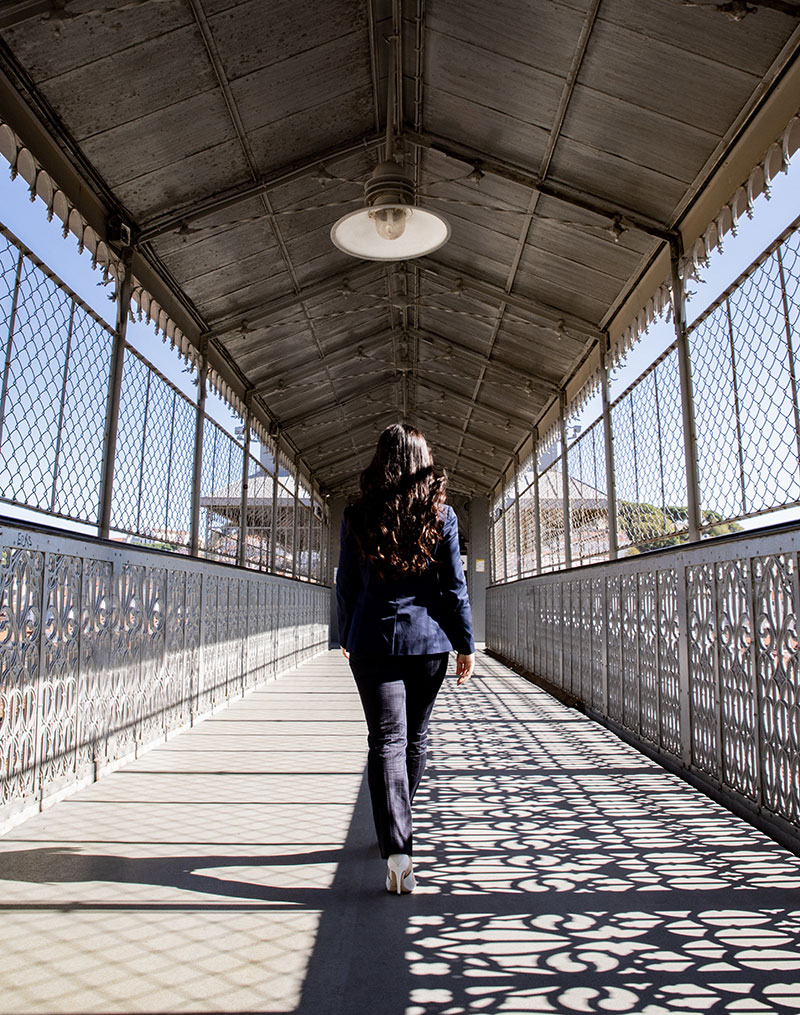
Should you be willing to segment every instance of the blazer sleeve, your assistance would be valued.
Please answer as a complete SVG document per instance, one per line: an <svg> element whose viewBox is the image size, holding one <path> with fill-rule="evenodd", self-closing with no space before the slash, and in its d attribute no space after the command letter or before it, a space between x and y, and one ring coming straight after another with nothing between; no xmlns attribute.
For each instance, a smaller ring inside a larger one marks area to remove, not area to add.
<svg viewBox="0 0 800 1015"><path fill-rule="evenodd" d="M448 508L444 523L442 538L437 556L440 590L442 598L443 614L441 623L456 652L460 654L472 654L475 649L470 607L459 547L457 518L452 508Z"/></svg>
<svg viewBox="0 0 800 1015"><path fill-rule="evenodd" d="M344 511L340 532L340 553L336 579L336 590L339 642L342 647L346 648L356 604L362 587L362 583L359 554L353 536L348 532L347 519L347 510Z"/></svg>

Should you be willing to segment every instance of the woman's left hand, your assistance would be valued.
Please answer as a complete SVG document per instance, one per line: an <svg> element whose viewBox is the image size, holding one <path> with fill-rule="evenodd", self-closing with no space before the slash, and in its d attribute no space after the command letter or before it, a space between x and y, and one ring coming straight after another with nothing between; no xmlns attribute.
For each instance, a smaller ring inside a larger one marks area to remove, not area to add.
<svg viewBox="0 0 800 1015"><path fill-rule="evenodd" d="M474 672L475 654L463 654L459 653L457 656L456 673L458 677L457 686L461 685L471 678Z"/></svg>
<svg viewBox="0 0 800 1015"><path fill-rule="evenodd" d="M349 660L349 653L343 645L341 648L343 654L345 658Z"/></svg>

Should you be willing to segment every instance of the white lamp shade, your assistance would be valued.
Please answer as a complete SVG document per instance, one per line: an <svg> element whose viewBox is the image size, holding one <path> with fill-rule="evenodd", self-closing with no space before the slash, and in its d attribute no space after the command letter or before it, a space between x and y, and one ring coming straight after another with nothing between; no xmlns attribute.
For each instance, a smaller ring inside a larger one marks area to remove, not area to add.
<svg viewBox="0 0 800 1015"><path fill-rule="evenodd" d="M448 240L450 233L449 223L436 213L417 207L406 205L380 205L373 207L365 207L349 213L338 220L331 229L331 240L337 248L348 254L365 259L392 261L419 257L438 249ZM370 212L394 207L404 210L408 213L403 235L391 240L382 238L378 233L374 219L370 217Z"/></svg>

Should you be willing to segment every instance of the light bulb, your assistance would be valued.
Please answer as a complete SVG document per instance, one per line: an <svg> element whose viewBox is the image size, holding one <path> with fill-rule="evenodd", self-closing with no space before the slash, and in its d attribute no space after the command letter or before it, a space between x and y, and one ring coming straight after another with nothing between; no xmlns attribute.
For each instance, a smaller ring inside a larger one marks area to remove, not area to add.
<svg viewBox="0 0 800 1015"><path fill-rule="evenodd" d="M377 233L383 240L395 240L401 237L405 231L407 215L409 210L403 207L393 206L384 208L377 208L370 210L369 216L374 222Z"/></svg>

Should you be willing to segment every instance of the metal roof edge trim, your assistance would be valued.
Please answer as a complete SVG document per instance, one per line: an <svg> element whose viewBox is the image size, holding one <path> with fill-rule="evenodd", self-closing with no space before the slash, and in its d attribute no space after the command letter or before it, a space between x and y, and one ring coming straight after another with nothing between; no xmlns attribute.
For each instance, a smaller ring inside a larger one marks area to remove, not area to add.
<svg viewBox="0 0 800 1015"><path fill-rule="evenodd" d="M730 231L735 235L737 222L744 215L752 216L754 200L762 193L769 190L769 183L782 171L786 171L789 159L800 147L800 116L797 99L800 89L800 57L796 57L740 135L678 224L685 250L679 266L682 278L694 277L707 262L713 250L722 248L723 238ZM660 315L671 307L669 251L664 248L655 255L653 261L609 323L609 370L617 365L639 338ZM626 312L635 306L639 307L632 319Z"/></svg>
<svg viewBox="0 0 800 1015"><path fill-rule="evenodd" d="M11 178L22 177L28 185L32 201L39 197L45 204L48 221L55 216L62 222L64 239L71 233L77 238L79 254L87 249L91 255L91 266L102 270L104 280L113 279L117 285L124 276L125 269L121 259L111 248L100 233L33 153L6 119L0 115L0 154L8 161ZM202 332L199 326L173 307L165 307L150 290L163 288L168 300L170 294L167 288L159 285L153 269L134 250L131 271L133 287L131 312L150 323L193 369L199 369L203 357L199 350ZM215 349L207 348L205 355L208 367L207 382L232 410L245 418L247 387L243 379L238 385L229 374ZM260 414L251 406L251 425L264 445L271 446L270 428L273 422L264 408ZM88 209L94 222L105 221L106 210L86 186L82 185L79 193L90 205ZM319 497L323 497L321 487L301 461L296 467ZM190 336L175 320L176 315L183 318L184 327L190 328Z"/></svg>

